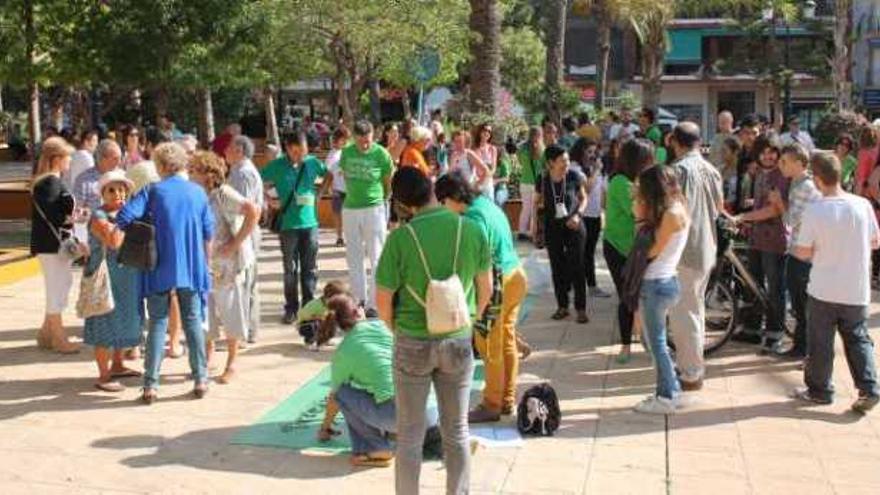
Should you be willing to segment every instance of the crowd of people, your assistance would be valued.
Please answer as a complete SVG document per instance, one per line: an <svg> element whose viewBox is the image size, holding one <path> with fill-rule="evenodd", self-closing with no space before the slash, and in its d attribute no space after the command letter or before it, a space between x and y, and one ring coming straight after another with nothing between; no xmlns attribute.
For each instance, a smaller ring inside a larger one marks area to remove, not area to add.
<svg viewBox="0 0 880 495"><path fill-rule="evenodd" d="M260 169L253 162L255 145L233 124L205 151L167 119L155 128L126 127L115 137L87 130L71 144L59 135L43 141L33 182L32 250L44 269L47 308L37 344L64 354L80 350L68 338L61 319L72 282L70 264L81 262L86 277L106 270L114 309L85 318L85 343L93 346L99 376L94 386L111 393L125 390L118 378L141 374L124 364L145 349L142 398L147 405L157 399L162 358L188 355L196 398L206 395L217 344L225 341L227 363L215 381L228 384L236 377L238 349L258 339L260 318L257 254L262 250L260 221L280 239L283 270L282 325L297 325L306 343L316 349L339 340L331 364L333 389L319 436L324 441L337 433L332 421L341 411L352 437L354 465L387 466L395 457L397 493L416 493L424 443L441 441L450 493L466 493L469 480L468 424L498 421L515 410L519 361L529 350L515 330L529 283L516 246L548 249L556 308L545 315L557 321L573 317L579 325L590 322L590 298L611 296L597 284L596 253L599 242L618 297L619 364L630 361L634 338L640 335L655 364L656 392L634 407L639 413L670 414L685 406L684 393L701 390L704 381L705 295L717 259L719 218L741 226L749 245L749 269L770 295L767 314L754 314L736 338L761 344L761 353L804 360L806 388L794 392L797 398L825 404L832 400L831 368L834 330L841 331L859 396L852 409L866 413L880 398L866 322L872 276L878 269L880 194L877 129L867 125L858 139L842 134L833 153L818 151L795 118L782 136L757 116L744 116L735 129L733 115L723 112L708 154L704 157L700 127L688 121L664 131L649 108L634 119L628 109L610 126L593 122L588 115L530 128L520 145L514 136L498 137L489 123L452 131L450 140L439 113L426 127L411 121L383 126L380 133L366 120L329 132L326 160L312 153L318 143L304 130L284 134L281 152ZM345 248L349 279L318 281L318 205L323 195L331 196L337 248ZM145 222L154 229L155 266L140 271L119 260L127 239ZM484 362L486 385L476 408L469 404L475 349ZM783 348L788 301L797 323L791 347ZM518 195L520 216L510 221L504 206ZM438 408L429 407L428 394L433 385Z"/></svg>

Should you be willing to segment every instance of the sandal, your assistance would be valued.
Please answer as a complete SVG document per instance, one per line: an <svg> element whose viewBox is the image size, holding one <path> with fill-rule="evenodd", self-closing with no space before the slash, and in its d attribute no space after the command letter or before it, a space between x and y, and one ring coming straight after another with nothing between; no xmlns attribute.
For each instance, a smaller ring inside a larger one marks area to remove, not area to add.
<svg viewBox="0 0 880 495"><path fill-rule="evenodd" d="M584 311L578 311L578 316L577 314L576 322L580 324L585 324L589 322L590 320L586 312Z"/></svg>
<svg viewBox="0 0 880 495"><path fill-rule="evenodd" d="M568 317L570 314L569 310L566 308L559 308L551 317L551 319L556 320L562 320Z"/></svg>
<svg viewBox="0 0 880 495"><path fill-rule="evenodd" d="M117 393L125 391L125 386L120 383L116 381L111 380L103 382L99 381L94 384L95 388L106 392Z"/></svg>
<svg viewBox="0 0 880 495"><path fill-rule="evenodd" d="M147 405L151 405L157 398L157 393L155 389L151 388L144 388L141 395L140 399L143 403Z"/></svg>
<svg viewBox="0 0 880 495"><path fill-rule="evenodd" d="M208 385L205 383L201 383L194 386L193 394L196 399L203 399L208 392Z"/></svg>
<svg viewBox="0 0 880 495"><path fill-rule="evenodd" d="M111 378L121 378L138 377L142 376L142 373L136 370L127 368L124 368L120 370L111 370Z"/></svg>
<svg viewBox="0 0 880 495"><path fill-rule="evenodd" d="M353 466L364 467L388 467L391 465L393 457L393 453L389 452L377 452L369 454L362 454L352 455L351 462Z"/></svg>
<svg viewBox="0 0 880 495"><path fill-rule="evenodd" d="M182 346L178 352L173 352L172 348L168 347L165 352L166 352L166 357L173 359L178 359L182 357L186 354L186 348Z"/></svg>

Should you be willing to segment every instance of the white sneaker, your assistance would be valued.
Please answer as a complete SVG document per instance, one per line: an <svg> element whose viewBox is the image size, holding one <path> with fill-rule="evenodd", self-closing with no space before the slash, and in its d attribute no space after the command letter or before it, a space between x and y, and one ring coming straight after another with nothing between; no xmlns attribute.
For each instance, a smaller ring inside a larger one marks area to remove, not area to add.
<svg viewBox="0 0 880 495"><path fill-rule="evenodd" d="M599 287L598 286L596 287L590 287L589 292L590 296L598 298L610 298L612 294L610 294Z"/></svg>
<svg viewBox="0 0 880 495"><path fill-rule="evenodd" d="M673 400L654 395L648 397L634 407L635 412L647 414L666 415L674 413L676 408L675 402Z"/></svg>

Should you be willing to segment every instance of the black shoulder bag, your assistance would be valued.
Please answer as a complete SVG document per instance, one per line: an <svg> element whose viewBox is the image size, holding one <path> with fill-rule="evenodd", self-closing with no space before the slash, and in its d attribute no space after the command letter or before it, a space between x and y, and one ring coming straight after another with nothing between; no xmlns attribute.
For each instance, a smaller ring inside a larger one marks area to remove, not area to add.
<svg viewBox="0 0 880 495"><path fill-rule="evenodd" d="M158 258L155 235L155 227L152 222L149 212L150 196L150 189L147 189L147 214L144 218L132 222L125 230L125 236L117 257L119 263L143 271L152 271L157 267Z"/></svg>
<svg viewBox="0 0 880 495"><path fill-rule="evenodd" d="M276 213L269 225L270 231L277 234L281 232L283 223L283 218L285 213L290 206L297 193L298 186L302 175L303 175L305 165L305 161L300 167L291 192L281 208Z"/></svg>

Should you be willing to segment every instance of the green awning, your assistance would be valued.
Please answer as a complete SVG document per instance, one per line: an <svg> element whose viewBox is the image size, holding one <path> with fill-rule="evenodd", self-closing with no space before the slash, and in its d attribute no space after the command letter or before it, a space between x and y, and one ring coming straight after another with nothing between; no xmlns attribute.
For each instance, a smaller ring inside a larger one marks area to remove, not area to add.
<svg viewBox="0 0 880 495"><path fill-rule="evenodd" d="M703 30L699 29L681 29L669 31L670 50L666 57L666 62L674 64L699 64L702 60L702 46Z"/></svg>

